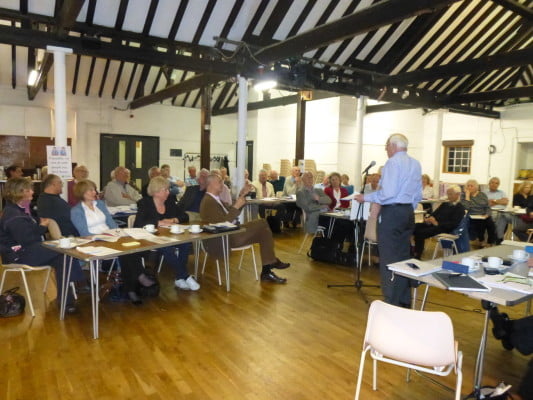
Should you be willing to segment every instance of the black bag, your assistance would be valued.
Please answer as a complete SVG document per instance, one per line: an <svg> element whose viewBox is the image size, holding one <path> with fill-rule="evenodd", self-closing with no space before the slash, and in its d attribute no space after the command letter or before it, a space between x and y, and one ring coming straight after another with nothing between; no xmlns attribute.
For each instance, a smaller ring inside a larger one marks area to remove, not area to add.
<svg viewBox="0 0 533 400"><path fill-rule="evenodd" d="M270 228L273 233L281 233L281 220L276 216L268 216L267 215L266 220Z"/></svg>
<svg viewBox="0 0 533 400"><path fill-rule="evenodd" d="M138 285L140 286L139 291L141 296L144 297L155 297L159 296L160 290L160 284L156 276L151 270L146 269L145 268L144 273L155 282L154 284L148 287L142 285Z"/></svg>
<svg viewBox="0 0 533 400"><path fill-rule="evenodd" d="M320 237L314 237L311 247L307 255L313 259L313 260L332 263L337 263L340 261L342 254L340 247L340 243L331 239Z"/></svg>
<svg viewBox="0 0 533 400"><path fill-rule="evenodd" d="M23 313L25 308L25 298L19 294L15 292L20 288L16 287L6 291L0 295L0 317L8 317L17 316Z"/></svg>

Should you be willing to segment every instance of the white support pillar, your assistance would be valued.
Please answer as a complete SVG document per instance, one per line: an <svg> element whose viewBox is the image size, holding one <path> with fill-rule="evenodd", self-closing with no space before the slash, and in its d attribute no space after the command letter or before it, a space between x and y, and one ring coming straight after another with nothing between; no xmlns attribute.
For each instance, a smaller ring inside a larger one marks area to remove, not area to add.
<svg viewBox="0 0 533 400"><path fill-rule="evenodd" d="M435 136L435 148L434 155L435 153L434 164L433 181L434 197L440 197L439 191L440 185L441 162L442 152L442 144L443 124L443 120L444 110L437 110L437 116Z"/></svg>
<svg viewBox="0 0 533 400"><path fill-rule="evenodd" d="M237 147L237 159L235 176L233 177L233 181L235 189L235 195L237 195L244 185L245 155L246 147L247 125L247 114L248 90L247 79L239 75L238 76L239 93L238 106L238 124ZM243 222L244 216L242 212L240 216L240 221Z"/></svg>
<svg viewBox="0 0 533 400"><path fill-rule="evenodd" d="M55 107L54 111L55 119L55 146L67 146L67 117L66 94L66 54L72 54L72 49L53 46L47 46L47 51L54 53L54 99ZM63 199L67 200L68 194L66 190L67 186L65 179L63 177L64 189L61 195Z"/></svg>
<svg viewBox="0 0 533 400"><path fill-rule="evenodd" d="M366 113L366 96L360 96L357 100L356 125L356 142L358 146L355 153L354 157L355 169L355 174L353 184L355 189L358 190L361 188L362 184L361 179L362 179L361 172L363 167L362 166L363 138L363 127L364 117Z"/></svg>

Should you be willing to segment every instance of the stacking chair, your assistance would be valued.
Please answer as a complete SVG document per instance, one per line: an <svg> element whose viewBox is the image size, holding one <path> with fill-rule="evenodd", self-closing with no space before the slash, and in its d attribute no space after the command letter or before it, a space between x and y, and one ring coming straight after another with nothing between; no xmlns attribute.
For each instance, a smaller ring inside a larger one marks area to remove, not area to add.
<svg viewBox="0 0 533 400"><path fill-rule="evenodd" d="M32 317L35 317L35 313L30 292L27 281L26 273L40 271L46 271L46 276L44 285L43 289L43 293L46 293L47 288L51 270L51 266L38 266L34 267L22 264L0 264L3 270L2 277L0 284L0 293L2 293L4 287L5 277L8 272L19 272L21 276L26 293L27 299L30 309Z"/></svg>
<svg viewBox="0 0 533 400"><path fill-rule="evenodd" d="M241 251L240 261L239 264L238 269L241 270L243 261L244 254L246 250L251 250L252 258L254 269L256 281L260 280L259 279L257 268L257 264L256 260L254 247L252 243L251 245L246 245L234 248L230 248L230 251ZM218 258L216 260L216 264L218 280L220 287L222 284L220 272L220 262ZM225 272L226 277L226 281L227 291L231 290L230 289L230 275L228 269ZM208 254L206 251L204 258L202 269L202 276L204 273ZM229 269L229 265L226 267Z"/></svg>
<svg viewBox="0 0 533 400"><path fill-rule="evenodd" d="M453 369L457 376L455 391L455 400L459 400L461 396L462 372L462 352L458 351L458 344L454 338L453 326L450 317L442 312L432 312L412 310L390 305L377 299L371 304L368 317L356 388L355 400L359 399L366 355L369 351L373 361L373 390L377 390L377 361L384 362L435 375L448 376ZM410 375L408 369L407 382L409 382Z"/></svg>

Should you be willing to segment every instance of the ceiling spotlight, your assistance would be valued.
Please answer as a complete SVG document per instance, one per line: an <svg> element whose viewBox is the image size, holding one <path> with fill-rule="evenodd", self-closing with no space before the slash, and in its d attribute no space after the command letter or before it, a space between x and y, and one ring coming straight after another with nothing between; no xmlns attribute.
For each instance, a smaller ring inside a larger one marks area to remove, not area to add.
<svg viewBox="0 0 533 400"><path fill-rule="evenodd" d="M38 76L38 72L35 70L31 70L31 71L28 78L28 85L30 86L34 86L37 81Z"/></svg>
<svg viewBox="0 0 533 400"><path fill-rule="evenodd" d="M258 68L258 74L254 81L255 81L254 85L254 89L258 91L263 91L271 89L277 86L277 82L276 75L272 70L265 71L265 66L261 65Z"/></svg>

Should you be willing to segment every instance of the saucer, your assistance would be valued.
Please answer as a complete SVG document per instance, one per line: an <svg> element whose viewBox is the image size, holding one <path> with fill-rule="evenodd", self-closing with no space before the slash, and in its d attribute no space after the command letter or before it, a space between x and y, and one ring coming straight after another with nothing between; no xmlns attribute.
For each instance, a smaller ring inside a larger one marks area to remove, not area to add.
<svg viewBox="0 0 533 400"><path fill-rule="evenodd" d="M189 229L189 232L192 234L198 234L204 231L202 230L204 229L201 229L197 231L193 231Z"/></svg>
<svg viewBox="0 0 533 400"><path fill-rule="evenodd" d="M169 230L170 233L175 235L182 234L186 231L182 229L183 230L181 230L178 232L171 232L173 231Z"/></svg>
<svg viewBox="0 0 533 400"><path fill-rule="evenodd" d="M529 257L524 258L520 259L519 258L515 258L511 255L507 256L514 261L519 262L523 262L528 261Z"/></svg>
<svg viewBox="0 0 533 400"><path fill-rule="evenodd" d="M157 229L151 230L144 229L145 231L151 234L157 233Z"/></svg>

